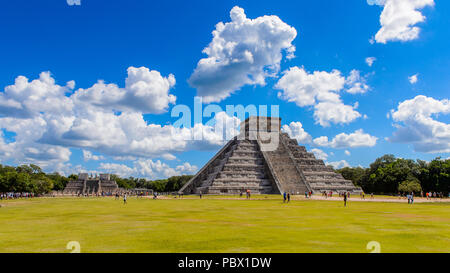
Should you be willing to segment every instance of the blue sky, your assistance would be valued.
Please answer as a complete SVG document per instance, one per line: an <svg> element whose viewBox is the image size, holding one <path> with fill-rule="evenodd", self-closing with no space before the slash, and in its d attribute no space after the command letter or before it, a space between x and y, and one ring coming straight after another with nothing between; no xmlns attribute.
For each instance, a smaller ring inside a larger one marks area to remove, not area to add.
<svg viewBox="0 0 450 273"><path fill-rule="evenodd" d="M228 105L279 105L284 130L328 163L337 166L367 166L378 157L388 153L401 157L428 160L438 157L448 158L450 150L449 70L450 66L450 1L416 0L377 0L325 1L160 1L99 1L81 0L80 5L70 5L65 1L16 1L3 2L0 12L0 125L1 129L0 158L2 164L38 163L48 171L58 171L67 174L80 171L116 173L151 178L159 178L178 174L193 173L204 165L222 146L213 136L200 141L185 141L172 126L177 119L170 116L175 105L193 106L195 95L205 96L207 104ZM221 120L233 120L231 116L220 115ZM225 31L215 26L220 22L225 24ZM199 64L202 59L216 62ZM366 58L374 58L371 66ZM213 30L219 32L213 40Z"/></svg>

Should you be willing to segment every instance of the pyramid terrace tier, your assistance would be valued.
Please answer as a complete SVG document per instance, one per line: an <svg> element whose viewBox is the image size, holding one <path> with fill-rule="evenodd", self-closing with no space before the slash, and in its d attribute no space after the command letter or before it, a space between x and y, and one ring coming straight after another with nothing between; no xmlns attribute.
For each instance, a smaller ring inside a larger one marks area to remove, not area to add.
<svg viewBox="0 0 450 273"><path fill-rule="evenodd" d="M263 171L247 172L226 171L225 171L221 172L217 175L217 178L236 178L255 179L263 179L267 176L266 175Z"/></svg>
<svg viewBox="0 0 450 273"><path fill-rule="evenodd" d="M249 186L253 187L258 186L271 186L271 182L267 179L253 178L217 178L216 180L215 178L213 185L211 186L239 186L244 187Z"/></svg>
<svg viewBox="0 0 450 273"><path fill-rule="evenodd" d="M330 181L334 179L341 180L345 180L340 174L332 172L304 172L305 178L306 176L307 181L312 182L313 182L316 180L330 180Z"/></svg>
<svg viewBox="0 0 450 273"><path fill-rule="evenodd" d="M254 166L263 165L263 158L259 158L241 157L231 157L227 160L229 161L225 164L238 165L252 165Z"/></svg>
<svg viewBox="0 0 450 273"><path fill-rule="evenodd" d="M247 164L233 164L229 163L224 165L222 172L231 172L244 173L259 172L264 170L264 166L263 165Z"/></svg>
<svg viewBox="0 0 450 273"><path fill-rule="evenodd" d="M334 170L332 167L324 165L306 165L298 164L299 168L301 168L304 173L313 172L334 172Z"/></svg>
<svg viewBox="0 0 450 273"><path fill-rule="evenodd" d="M248 190L252 193L255 194L269 194L273 193L273 189L272 186L252 186L246 185L245 187L239 186L231 186L228 185L224 186L213 186L208 188L208 194L239 194L243 193Z"/></svg>
<svg viewBox="0 0 450 273"><path fill-rule="evenodd" d="M315 159L315 157L313 153L306 152L302 152L297 150L293 150L292 153L295 158L302 159Z"/></svg>

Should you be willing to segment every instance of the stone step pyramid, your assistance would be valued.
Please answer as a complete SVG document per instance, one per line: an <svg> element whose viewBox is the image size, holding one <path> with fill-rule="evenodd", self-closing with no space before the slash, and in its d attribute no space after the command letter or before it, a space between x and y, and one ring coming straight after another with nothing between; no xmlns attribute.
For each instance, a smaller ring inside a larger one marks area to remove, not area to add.
<svg viewBox="0 0 450 273"><path fill-rule="evenodd" d="M255 194L278 194L286 192L293 194L304 194L306 190L317 194L325 191L359 193L363 190L359 187L355 187L352 182L343 178L341 174L334 172L333 168L326 166L322 160L316 159L313 153L309 153L304 146L299 146L296 140L290 138L287 134L280 131L280 118L260 117L253 116L241 123L241 133L226 144L193 178L180 189L180 193L189 194L238 194L248 191Z"/></svg>

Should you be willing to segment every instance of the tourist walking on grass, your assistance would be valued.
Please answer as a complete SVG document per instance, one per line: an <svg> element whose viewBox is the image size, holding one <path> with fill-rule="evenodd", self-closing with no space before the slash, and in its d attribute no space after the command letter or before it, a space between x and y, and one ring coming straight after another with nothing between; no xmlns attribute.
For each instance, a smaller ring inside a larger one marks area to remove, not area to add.
<svg viewBox="0 0 450 273"><path fill-rule="evenodd" d="M125 192L124 196L124 200L123 198L124 204L127 204L127 195Z"/></svg>
<svg viewBox="0 0 450 273"><path fill-rule="evenodd" d="M287 198L287 195L285 191L283 194L283 203L285 203Z"/></svg>
<svg viewBox="0 0 450 273"><path fill-rule="evenodd" d="M346 207L347 201L347 195L348 194L344 193L344 207Z"/></svg>
<svg viewBox="0 0 450 273"><path fill-rule="evenodd" d="M287 201L289 204L290 200L290 193L288 193L287 196Z"/></svg>

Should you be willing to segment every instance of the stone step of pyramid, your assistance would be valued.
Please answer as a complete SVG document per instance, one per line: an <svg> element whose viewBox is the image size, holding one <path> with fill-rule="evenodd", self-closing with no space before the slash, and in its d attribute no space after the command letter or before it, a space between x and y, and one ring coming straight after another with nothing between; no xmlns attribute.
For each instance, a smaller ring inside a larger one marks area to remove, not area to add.
<svg viewBox="0 0 450 273"><path fill-rule="evenodd" d="M268 189L272 187L271 185L264 185L248 183L249 184L236 184L238 185L227 184L219 185L221 184L215 185L213 185L209 187L210 191L212 189L231 189L244 190L244 191L248 189L253 190L251 189L255 190Z"/></svg>
<svg viewBox="0 0 450 273"><path fill-rule="evenodd" d="M292 193L303 192L307 190L307 187L303 181L301 174L295 165L296 163L290 156L283 143L290 143L291 140L288 138L286 134L282 134L281 141L275 151L265 152L271 162L271 165L276 176L278 180L282 186L283 191Z"/></svg>
<svg viewBox="0 0 450 273"><path fill-rule="evenodd" d="M317 175L305 175L306 178L308 182L312 182L321 180L326 181L341 180L345 180L343 177L338 174L328 173L329 174Z"/></svg>
<svg viewBox="0 0 450 273"><path fill-rule="evenodd" d="M208 193L211 194L216 194L220 195L225 194L243 194L246 190L250 190L252 195L253 194L271 194L273 190L274 189L270 186L271 187L251 187L244 189L243 189L239 187L232 187L230 188L226 187L212 188L212 187L208 189Z"/></svg>
<svg viewBox="0 0 450 273"><path fill-rule="evenodd" d="M253 150L243 150L241 149L237 150L237 149L233 151L233 156L248 156L261 157L261 152Z"/></svg>
<svg viewBox="0 0 450 273"><path fill-rule="evenodd" d="M289 149L290 147L291 151L295 152L294 151L296 152L303 153L308 153L306 149L306 147L302 146L289 145Z"/></svg>
<svg viewBox="0 0 450 273"><path fill-rule="evenodd" d="M238 145L242 147L246 147L244 146L250 147L250 146L254 147L256 146L257 148L257 143L253 141L245 140L239 140L237 144Z"/></svg>
<svg viewBox="0 0 450 273"><path fill-rule="evenodd" d="M240 144L236 144L236 149L243 150L259 150L257 144L243 143L238 143Z"/></svg>
<svg viewBox="0 0 450 273"><path fill-rule="evenodd" d="M294 165L285 164L279 163L280 164L275 164L271 165L273 166L275 172L280 174L282 174L277 177L282 185L284 190L289 192L294 191L299 191L301 192L306 190L306 186L302 183L298 173Z"/></svg>
<svg viewBox="0 0 450 273"><path fill-rule="evenodd" d="M263 158L261 154L234 154L228 158L228 161L232 160L249 159L262 160Z"/></svg>
<svg viewBox="0 0 450 273"><path fill-rule="evenodd" d="M297 164L302 165L325 165L323 161L315 158L297 158L295 159L297 163Z"/></svg>
<svg viewBox="0 0 450 273"><path fill-rule="evenodd" d="M320 172L325 171L330 172L334 172L333 168L325 165L303 165L299 164L299 167L305 172Z"/></svg>
<svg viewBox="0 0 450 273"><path fill-rule="evenodd" d="M332 175L341 176L340 174L332 171L306 171L304 170L303 172L305 176L315 176L328 175Z"/></svg>
<svg viewBox="0 0 450 273"><path fill-rule="evenodd" d="M263 170L265 166L261 165L251 164L236 164L228 163L224 165L223 171L229 171L246 172L250 171Z"/></svg>
<svg viewBox="0 0 450 273"><path fill-rule="evenodd" d="M252 150L256 149L259 150L259 147L257 143L245 143L241 142L237 144L236 143L236 147L237 149L246 150Z"/></svg>
<svg viewBox="0 0 450 273"><path fill-rule="evenodd" d="M224 174L219 174L214 181L218 180L228 180L245 179L246 181L250 181L263 179L267 179L267 177L265 175L265 174L256 175L244 174L239 175L235 174L226 175Z"/></svg>
<svg viewBox="0 0 450 273"><path fill-rule="evenodd" d="M217 178L214 180L214 184L217 183L264 183L269 184L271 183L270 180L262 178L249 178L241 177L239 178Z"/></svg>
<svg viewBox="0 0 450 273"><path fill-rule="evenodd" d="M297 159L315 159L315 157L313 153L303 152L296 151L292 151L293 156Z"/></svg>
<svg viewBox="0 0 450 273"><path fill-rule="evenodd" d="M287 136L282 137L286 140L288 145L291 146L298 147L298 143L296 139L292 139Z"/></svg>
<svg viewBox="0 0 450 273"><path fill-rule="evenodd" d="M257 165L263 165L263 163L264 163L262 158L254 159L256 158L252 158L234 157L230 157L227 163L232 164L240 164Z"/></svg>
<svg viewBox="0 0 450 273"><path fill-rule="evenodd" d="M217 178L237 178L256 179L263 179L266 177L264 172L238 172L222 172L217 175Z"/></svg>

